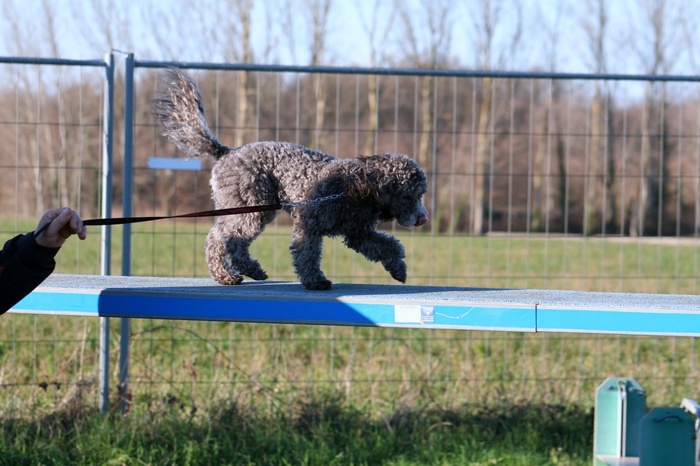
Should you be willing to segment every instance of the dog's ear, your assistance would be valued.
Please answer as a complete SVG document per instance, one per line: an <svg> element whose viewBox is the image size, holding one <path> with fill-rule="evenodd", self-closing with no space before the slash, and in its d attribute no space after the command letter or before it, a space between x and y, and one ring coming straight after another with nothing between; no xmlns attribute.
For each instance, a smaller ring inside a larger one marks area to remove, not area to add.
<svg viewBox="0 0 700 466"><path fill-rule="evenodd" d="M392 187L396 181L393 171L390 154L378 154L374 155L357 157L361 168L360 173L354 180L357 186L357 190L364 199L370 198L379 203L384 204L390 200Z"/></svg>
<svg viewBox="0 0 700 466"><path fill-rule="evenodd" d="M382 186L391 181L391 160L389 154L377 154L369 156L358 156L358 160L363 169L368 180L376 186Z"/></svg>
<svg viewBox="0 0 700 466"><path fill-rule="evenodd" d="M403 155L399 154L384 153L365 157L360 159L367 172L374 180L377 185L383 189L391 188L395 189L400 185L404 183L406 179L415 169L415 162Z"/></svg>
<svg viewBox="0 0 700 466"><path fill-rule="evenodd" d="M344 188L349 200L357 202L369 200L378 200L377 195L377 184L370 173L363 167L357 170L354 170L343 177Z"/></svg>

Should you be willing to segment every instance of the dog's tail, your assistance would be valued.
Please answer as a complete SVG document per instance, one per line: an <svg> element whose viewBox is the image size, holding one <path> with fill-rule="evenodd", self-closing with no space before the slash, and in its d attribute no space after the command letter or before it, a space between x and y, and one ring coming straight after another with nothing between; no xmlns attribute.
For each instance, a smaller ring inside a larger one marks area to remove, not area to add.
<svg viewBox="0 0 700 466"><path fill-rule="evenodd" d="M164 128L163 135L167 136L177 147L189 156L202 156L207 155L219 158L228 152L229 148L221 144L210 131L204 116L204 111L202 95L194 81L176 68L170 68L164 72L152 106L152 114L156 122Z"/></svg>

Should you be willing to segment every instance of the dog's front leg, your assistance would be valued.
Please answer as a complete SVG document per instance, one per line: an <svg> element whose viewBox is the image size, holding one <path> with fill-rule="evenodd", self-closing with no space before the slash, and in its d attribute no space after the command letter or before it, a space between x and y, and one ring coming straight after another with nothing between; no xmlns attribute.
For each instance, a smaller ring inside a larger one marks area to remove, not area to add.
<svg viewBox="0 0 700 466"><path fill-rule="evenodd" d="M293 265L296 273L304 287L310 290L327 290L331 288L332 282L327 279L321 270L322 244L322 236L306 229L302 227L299 223L295 222L293 229L293 239L290 246L290 250L293 260Z"/></svg>
<svg viewBox="0 0 700 466"><path fill-rule="evenodd" d="M405 256L405 252L404 248L397 238L390 235L375 231L364 231L360 233L346 235L344 241L347 246L363 255L369 260L375 262L380 262L393 278L405 284L407 277L407 267L403 259Z"/></svg>

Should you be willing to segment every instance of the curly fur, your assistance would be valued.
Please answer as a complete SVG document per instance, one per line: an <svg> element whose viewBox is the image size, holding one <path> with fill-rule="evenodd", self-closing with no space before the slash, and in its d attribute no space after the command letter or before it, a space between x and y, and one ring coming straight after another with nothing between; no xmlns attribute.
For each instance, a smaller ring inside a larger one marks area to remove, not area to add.
<svg viewBox="0 0 700 466"><path fill-rule="evenodd" d="M407 275L404 248L395 237L375 230L380 222L396 220L400 225L408 227L420 226L427 222L427 211L421 200L427 189L427 178L417 163L403 154L382 154L360 157L356 160L340 159L302 146L284 142L256 142L232 149L219 143L209 129L205 119L201 93L194 82L179 70L171 69L165 72L154 102L153 115L171 141L189 156L211 156L216 159L211 176L212 197L217 209L248 205L261 205L303 201L340 193L347 194L342 199L285 209L291 214L293 239L290 247L295 271L304 287L316 290L330 289L331 283L321 271L322 236L342 236L346 246L364 255L368 260L381 263L394 279L405 283ZM256 280L266 280L267 275L258 262L250 256L249 246L277 214L272 211L219 217L208 235L205 251L210 274L220 284L238 284L247 276Z"/></svg>

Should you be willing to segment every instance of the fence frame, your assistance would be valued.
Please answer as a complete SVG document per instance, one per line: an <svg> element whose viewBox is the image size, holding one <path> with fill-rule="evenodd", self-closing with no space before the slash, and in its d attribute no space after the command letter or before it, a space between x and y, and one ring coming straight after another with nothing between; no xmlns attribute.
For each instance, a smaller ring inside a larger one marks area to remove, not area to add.
<svg viewBox="0 0 700 466"><path fill-rule="evenodd" d="M114 94L116 65L115 58L122 57L121 65L125 78L125 122L123 163L124 179L123 207L125 216L130 216L133 205L134 85L134 75L137 68L160 68L175 67L185 69L240 71L279 73L302 73L432 77L556 80L672 82L700 82L700 76L672 75L649 75L497 71L416 69L408 68L369 68L322 66L303 66L207 63L172 61L144 61L136 60L133 53L110 51L103 60L82 60L18 57L0 57L0 63L23 65L82 66L105 68L105 79L103 136L103 157L101 215L106 218L112 217L112 184L114 121ZM128 393L130 329L130 318L117 313L106 316L100 315L100 379L99 398L100 410L104 413L108 411L109 379L110 317L120 317L119 391L124 394ZM111 275L110 264L112 250L111 227L105 225L101 230L101 275ZM121 276L131 276L131 228L127 225L123 229L122 269ZM553 326L554 331L605 331L600 329L569 329ZM581 306L569 303L576 315L583 315ZM631 299L631 295L616 293L614 299ZM40 287L30 298L45 292L45 287ZM16 308L16 312L42 313L37 309L20 311ZM646 334L641 329L629 333ZM692 307L700 304L691 299Z"/></svg>
<svg viewBox="0 0 700 466"><path fill-rule="evenodd" d="M103 60L83 60L48 58L10 57L0 57L0 63L23 65L96 67L104 69L103 123L102 142L102 151L101 196L100 212L103 218L110 218L112 214L112 180L113 156L115 61L115 52L106 53ZM99 381L99 404L101 412L106 412L109 404L109 340L110 322L108 317L100 317ZM101 274L105 276L111 273L110 267L112 242L111 226L101 226L100 248Z"/></svg>

